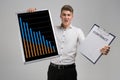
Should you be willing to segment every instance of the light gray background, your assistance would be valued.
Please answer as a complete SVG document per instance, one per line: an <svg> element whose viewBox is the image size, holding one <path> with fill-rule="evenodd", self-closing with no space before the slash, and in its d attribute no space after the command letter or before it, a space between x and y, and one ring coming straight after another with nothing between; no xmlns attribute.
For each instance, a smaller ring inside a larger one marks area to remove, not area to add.
<svg viewBox="0 0 120 80"><path fill-rule="evenodd" d="M80 54L78 54L76 60L78 76L78 80L120 80L120 61L119 63L120 57L120 7L120 0L0 0L0 80L47 80L47 73L49 62L49 60L45 60L30 64L24 65L22 57L22 53L21 40L20 35L18 22L16 13L26 11L26 9L31 7L35 7L40 10L41 9L50 9L54 25L59 25L60 23L59 12L60 14L60 9L64 4L68 4L72 5L75 11L74 16L73 23L71 23L75 26L82 28L86 36L93 24L95 24L95 23L104 28L109 32L113 33L117 37L113 43L111 45L111 49L110 53L106 56L102 56L98 62L95 65L90 62Z"/></svg>

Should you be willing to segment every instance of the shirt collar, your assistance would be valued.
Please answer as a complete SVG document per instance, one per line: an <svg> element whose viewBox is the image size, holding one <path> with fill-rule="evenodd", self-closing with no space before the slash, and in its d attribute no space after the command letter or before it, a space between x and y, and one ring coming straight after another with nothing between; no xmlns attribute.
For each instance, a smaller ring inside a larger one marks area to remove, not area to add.
<svg viewBox="0 0 120 80"><path fill-rule="evenodd" d="M72 25L71 24L65 29L72 29ZM60 29L64 29L62 25L60 25Z"/></svg>

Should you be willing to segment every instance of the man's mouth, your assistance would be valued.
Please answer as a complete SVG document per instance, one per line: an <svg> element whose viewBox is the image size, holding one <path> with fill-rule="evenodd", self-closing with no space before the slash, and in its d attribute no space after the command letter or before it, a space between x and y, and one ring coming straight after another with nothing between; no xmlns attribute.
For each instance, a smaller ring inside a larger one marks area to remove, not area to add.
<svg viewBox="0 0 120 80"><path fill-rule="evenodd" d="M65 22L68 22L68 20L65 20Z"/></svg>

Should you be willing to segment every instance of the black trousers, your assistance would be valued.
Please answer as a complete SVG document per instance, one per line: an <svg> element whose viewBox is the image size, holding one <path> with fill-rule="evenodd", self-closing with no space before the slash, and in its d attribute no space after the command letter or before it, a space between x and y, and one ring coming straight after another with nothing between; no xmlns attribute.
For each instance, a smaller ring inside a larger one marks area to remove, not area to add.
<svg viewBox="0 0 120 80"><path fill-rule="evenodd" d="M48 69L48 80L77 80L77 75L76 68L75 64L69 65L66 66L62 65L61 66L57 65L51 63Z"/></svg>

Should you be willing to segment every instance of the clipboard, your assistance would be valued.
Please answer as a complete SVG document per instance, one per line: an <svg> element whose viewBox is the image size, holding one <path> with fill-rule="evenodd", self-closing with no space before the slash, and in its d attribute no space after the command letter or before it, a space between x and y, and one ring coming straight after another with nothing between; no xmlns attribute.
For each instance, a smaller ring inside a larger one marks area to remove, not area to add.
<svg viewBox="0 0 120 80"><path fill-rule="evenodd" d="M107 32L102 28L96 24L94 24L89 33L86 37L84 41L81 43L79 49L81 54L84 56L94 64L97 62L102 55L100 51L100 49L106 45L110 45L112 43L116 36L112 34Z"/></svg>

